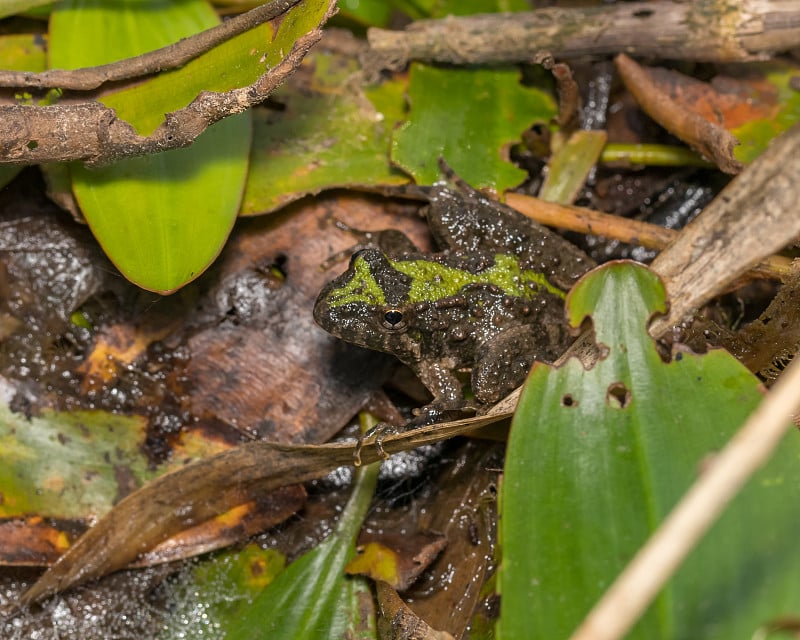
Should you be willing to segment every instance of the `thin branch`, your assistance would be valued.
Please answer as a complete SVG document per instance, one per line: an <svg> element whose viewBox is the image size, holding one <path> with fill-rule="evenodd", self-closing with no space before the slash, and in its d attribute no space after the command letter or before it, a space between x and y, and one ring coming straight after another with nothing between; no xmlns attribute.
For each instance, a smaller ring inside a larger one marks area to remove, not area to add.
<svg viewBox="0 0 800 640"><path fill-rule="evenodd" d="M701 0L696 2L632 2L606 6L575 8L545 8L534 11L509 14L491 14L419 21L411 24L404 31L368 30L368 38L371 49L366 60L371 70L403 68L410 60L463 64L513 62L529 62L538 51L545 50L558 57L616 53L620 51L643 56L723 62L765 59L772 52L794 48L800 40L800 0L745 0L735 3L724 0Z"/></svg>
<svg viewBox="0 0 800 640"><path fill-rule="evenodd" d="M221 93L203 92L184 108L166 115L163 123L149 136L140 136L130 124L118 118L114 110L95 102L46 106L14 105L0 106L0 163L17 164L34 164L63 161L82 161L89 165L107 164L121 158L161 152L190 145L207 127L224 118L241 112L264 101L299 65L312 46L323 36L319 27L297 39L289 53L275 66L250 85ZM325 22L335 11L335 0L330 0L329 8L321 23Z"/></svg>
<svg viewBox="0 0 800 640"><path fill-rule="evenodd" d="M656 250L663 250L680 235L678 231L642 221L604 213L583 207L561 205L523 194L508 192L506 196L506 203L527 216L542 224L580 233L606 237ZM790 273L791 259L776 255L766 257L754 266L747 275L754 278L769 278L781 280Z"/></svg>
<svg viewBox="0 0 800 640"><path fill-rule="evenodd" d="M56 88L67 90L93 90L105 83L132 79L179 67L224 42L263 23L278 18L302 0L274 0L224 22L217 26L164 47L138 56L99 66L72 70L53 69L38 73L0 70L0 87L45 89Z"/></svg>
<svg viewBox="0 0 800 640"><path fill-rule="evenodd" d="M572 636L570 640L618 640L629 630L702 536L707 531L753 473L766 462L792 424L790 417L800 411L800 361L795 361L787 369L770 394L696 482L659 528L608 590Z"/></svg>

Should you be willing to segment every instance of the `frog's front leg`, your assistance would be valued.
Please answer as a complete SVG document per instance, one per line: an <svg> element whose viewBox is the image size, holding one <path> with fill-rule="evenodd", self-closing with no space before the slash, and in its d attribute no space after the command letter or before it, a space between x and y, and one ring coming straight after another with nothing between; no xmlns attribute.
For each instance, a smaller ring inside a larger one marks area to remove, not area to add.
<svg viewBox="0 0 800 640"><path fill-rule="evenodd" d="M475 411L475 406L464 398L461 382L454 372L457 363L446 361L434 361L419 362L414 369L420 380L431 393L433 397L432 401L415 412L419 418L413 421L414 426L421 426L459 417L466 411L471 413Z"/></svg>

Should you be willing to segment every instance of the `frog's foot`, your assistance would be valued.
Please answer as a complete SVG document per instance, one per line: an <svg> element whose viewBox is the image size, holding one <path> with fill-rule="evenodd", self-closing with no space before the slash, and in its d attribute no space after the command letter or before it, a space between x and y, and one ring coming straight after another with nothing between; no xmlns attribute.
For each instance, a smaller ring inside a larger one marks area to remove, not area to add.
<svg viewBox="0 0 800 640"><path fill-rule="evenodd" d="M361 466L361 453L365 445L369 444L369 441L373 441L377 453L381 459L386 460L391 456L383 449L383 442L386 437L398 433L399 428L386 422L380 422L358 438L353 455L353 463L356 467Z"/></svg>

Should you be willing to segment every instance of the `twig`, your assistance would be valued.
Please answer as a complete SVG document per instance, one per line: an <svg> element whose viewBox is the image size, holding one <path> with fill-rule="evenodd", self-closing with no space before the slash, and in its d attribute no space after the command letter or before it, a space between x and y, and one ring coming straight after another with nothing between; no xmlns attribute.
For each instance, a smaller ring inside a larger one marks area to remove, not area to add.
<svg viewBox="0 0 800 640"><path fill-rule="evenodd" d="M800 40L800 3L796 0L745 0L735 3L724 0L702 0L695 2L634 2L586 8L545 8L530 12L470 16L413 22L404 31L368 30L370 49L367 60L373 68L400 69L411 60L464 64L510 62L528 62L538 51L545 50L560 57L617 53L621 50L636 55L720 62L763 60L771 52L794 48Z"/></svg>
<svg viewBox="0 0 800 640"><path fill-rule="evenodd" d="M770 394L692 487L604 595L572 636L570 640L616 640L630 629L664 584L753 473L765 463L791 426L791 416L800 410L800 362L796 361L789 366Z"/></svg>
<svg viewBox="0 0 800 640"><path fill-rule="evenodd" d="M585 234L597 235L615 239L626 243L635 244L648 248L662 250L678 237L679 232L646 222L624 218L581 207L560 205L518 193L508 192L506 196L506 203L539 223ZM791 260L780 256L770 256L758 263L748 274L754 277L763 278L783 279L789 272Z"/></svg>
<svg viewBox="0 0 800 640"><path fill-rule="evenodd" d="M0 70L0 87L45 89L56 88L67 90L93 90L107 82L127 80L179 67L220 44L265 22L276 19L302 0L274 0L224 22L217 26L156 50L134 57L99 66L72 70L53 69L38 73Z"/></svg>
<svg viewBox="0 0 800 640"><path fill-rule="evenodd" d="M190 145L207 127L224 118L241 112L265 100L299 65L312 46L323 36L319 26L296 40L292 48L279 64L270 69L251 85L222 93L202 92L186 107L166 115L163 123L149 136L141 137L130 124L118 118L114 110L95 102L46 106L14 105L0 107L0 163L17 164L33 164L64 161L82 161L89 165L100 165L126 157L160 152ZM321 25L335 12L336 0L330 0L329 7Z"/></svg>

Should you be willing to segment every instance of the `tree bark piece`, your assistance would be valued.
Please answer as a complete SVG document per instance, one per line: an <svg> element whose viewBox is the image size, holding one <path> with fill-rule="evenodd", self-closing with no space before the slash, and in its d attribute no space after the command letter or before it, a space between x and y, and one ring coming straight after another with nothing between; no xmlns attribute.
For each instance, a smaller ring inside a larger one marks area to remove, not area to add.
<svg viewBox="0 0 800 640"><path fill-rule="evenodd" d="M452 17L414 22L403 31L390 31L374 28L367 31L370 48L368 59L371 69L400 69L411 60L457 64L473 64L530 61L537 52L544 50L561 57L618 53L717 62L764 60L772 52L795 48L800 40L800 1L796 0L701 0L696 2L633 2L585 8L546 8L530 12Z"/></svg>

